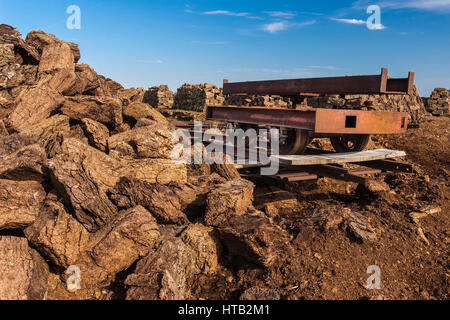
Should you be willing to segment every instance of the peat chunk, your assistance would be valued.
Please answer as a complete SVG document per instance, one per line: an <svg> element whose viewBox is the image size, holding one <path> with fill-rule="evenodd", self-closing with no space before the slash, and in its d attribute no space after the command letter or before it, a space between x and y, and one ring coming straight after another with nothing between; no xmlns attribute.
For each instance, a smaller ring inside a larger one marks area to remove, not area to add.
<svg viewBox="0 0 450 320"><path fill-rule="evenodd" d="M1 137L0 138L0 158L2 158L15 152L24 147L28 145L33 144L33 140L22 136L18 134L11 134L13 135L9 135Z"/></svg>
<svg viewBox="0 0 450 320"><path fill-rule="evenodd" d="M64 95L67 95L74 90L74 86L76 86L77 77L74 71L68 68L64 68L66 69L58 70L50 74L39 74L39 85L45 85L51 88Z"/></svg>
<svg viewBox="0 0 450 320"><path fill-rule="evenodd" d="M38 182L32 181L22 181L0 180L0 230L5 229L22 229L33 223L39 214L40 210L45 198L46 193L42 186Z"/></svg>
<svg viewBox="0 0 450 320"><path fill-rule="evenodd" d="M212 226L219 226L223 225L232 217L238 215L242 215L248 212L248 210L252 208L254 185L252 182L242 179L236 179L220 185L219 185L207 195L207 206L204 221L205 219L206 224Z"/></svg>
<svg viewBox="0 0 450 320"><path fill-rule="evenodd" d="M10 44L0 44L0 68L1 68L8 65L16 63L16 59L14 51L14 45Z"/></svg>
<svg viewBox="0 0 450 320"><path fill-rule="evenodd" d="M36 180L40 181L43 180L44 170L47 159L45 152L39 145L33 144L22 148L11 154L4 156L0 162L0 178L15 180Z"/></svg>
<svg viewBox="0 0 450 320"><path fill-rule="evenodd" d="M343 224L347 223L348 220L352 212L349 208L331 205L332 206L319 207L308 217L312 223L316 225L323 231L333 230L336 229Z"/></svg>
<svg viewBox="0 0 450 320"><path fill-rule="evenodd" d="M290 241L290 237L287 232L278 228L272 224L268 218L254 215L245 214L240 216L235 216L228 219L226 226L219 228L220 239L223 244L231 255L241 257L250 263L257 264L268 268L272 265L279 254L286 251Z"/></svg>
<svg viewBox="0 0 450 320"><path fill-rule="evenodd" d="M368 218L356 212L352 212L349 219L348 224L349 230L351 234L361 241L366 240L371 241L377 239L377 231L370 223Z"/></svg>
<svg viewBox="0 0 450 320"><path fill-rule="evenodd" d="M44 207L39 216L34 223L24 230L25 235L31 244L40 252L50 259L54 263L59 266L66 268L76 263L81 253L87 249L89 238L89 233L81 224L68 213L60 202L47 199Z"/></svg>
<svg viewBox="0 0 450 320"><path fill-rule="evenodd" d="M21 85L30 86L37 84L37 75L38 67L33 65L28 65L11 64L0 67L0 89L8 89L12 90Z"/></svg>
<svg viewBox="0 0 450 320"><path fill-rule="evenodd" d="M27 35L25 40L27 44L35 48L40 55L43 53L45 47L59 42L66 43L70 47L72 54L74 58L73 62L76 63L81 57L79 48L77 44L70 42L63 41L59 39L54 35L45 32L40 30L31 30Z"/></svg>
<svg viewBox="0 0 450 320"><path fill-rule="evenodd" d="M107 150L107 140L109 136L109 132L108 128L104 125L94 120L87 118L83 119L82 118L83 128L88 139L90 144L101 151L106 152Z"/></svg>
<svg viewBox="0 0 450 320"><path fill-rule="evenodd" d="M122 100L124 106L127 106L135 102L143 102L143 98L145 93L145 89L141 87L142 88L132 88L119 90L116 95L116 96Z"/></svg>
<svg viewBox="0 0 450 320"><path fill-rule="evenodd" d="M69 135L70 131L69 117L62 115L55 115L36 124L21 131L20 136L28 138L37 143L46 150L48 157L52 157L58 153L64 136Z"/></svg>
<svg viewBox="0 0 450 320"><path fill-rule="evenodd" d="M194 264L194 258L190 249L182 242L180 238L172 237L164 238L161 245L156 252L154 252L143 259L139 261L133 274L129 275L124 283L131 288L127 292L126 300L182 300L186 298L189 293L188 283L193 274L192 267Z"/></svg>
<svg viewBox="0 0 450 320"><path fill-rule="evenodd" d="M4 124L3 120L0 120L0 138L6 136L10 135L9 134L7 130L5 125Z"/></svg>
<svg viewBox="0 0 450 320"><path fill-rule="evenodd" d="M160 113L149 105L145 103L139 102L134 102L123 108L125 109L123 111L124 116L131 118L137 121L140 119L144 118L156 121L160 123L168 123L167 119Z"/></svg>
<svg viewBox="0 0 450 320"><path fill-rule="evenodd" d="M180 237L185 244L192 250L194 257L193 273L198 274L204 273L205 274L212 274L216 271L218 264L218 260L221 253L221 248L216 231L211 227L207 227L201 224L192 224L184 230Z"/></svg>
<svg viewBox="0 0 450 320"><path fill-rule="evenodd" d="M73 72L75 71L74 58L71 49L68 44L61 41L59 42L55 42L47 46L43 49L39 65L39 73L54 73L58 71L66 69Z"/></svg>
<svg viewBox="0 0 450 320"><path fill-rule="evenodd" d="M143 127L139 127L128 131L111 136L108 141L110 152L118 148L120 143L125 143L133 147L134 153L134 157L139 158L152 158L171 159L171 153L178 142L172 140L172 133L174 129L172 126L162 123L155 123L155 124Z"/></svg>
<svg viewBox="0 0 450 320"><path fill-rule="evenodd" d="M8 125L17 131L20 131L37 124L42 121L48 118L54 110L55 111L64 101L64 97L56 91L47 87L41 86L43 87L34 87L28 88L22 91L16 101L16 107L8 117Z"/></svg>
<svg viewBox="0 0 450 320"><path fill-rule="evenodd" d="M104 225L109 219L117 214L117 209L110 201L106 195L106 191L110 188L114 187L120 176L119 172L121 165L118 161L76 139L66 139L61 146L61 153L49 160L48 164L53 182L60 192L73 207L77 218L89 231L96 231L99 227Z"/></svg>
<svg viewBox="0 0 450 320"><path fill-rule="evenodd" d="M79 260L77 264L84 275L83 280L84 286L88 287L109 284L114 278L117 273L127 269L137 260L149 254L154 248L158 246L160 237L159 228L154 217L146 210L142 206L138 206L122 212L107 225L91 237L92 250L84 254Z"/></svg>
<svg viewBox="0 0 450 320"><path fill-rule="evenodd" d="M33 249L29 247L26 239L17 237L7 236L0 236L0 300L42 300L46 299L47 291L47 285L49 273L48 266L42 257Z"/></svg>
<svg viewBox="0 0 450 320"><path fill-rule="evenodd" d="M90 95L96 89L100 86L99 76L98 75L93 68L86 64L77 64L75 67L75 82L73 86L65 92L65 95L70 96L74 96L78 94L84 95Z"/></svg>
<svg viewBox="0 0 450 320"><path fill-rule="evenodd" d="M73 119L81 121L82 119L87 118L97 121L106 125L117 126L123 123L121 101L118 99L106 97L80 96L73 97L68 97L61 110L62 113Z"/></svg>
<svg viewBox="0 0 450 320"><path fill-rule="evenodd" d="M168 186L146 182L141 180L134 179L122 178L111 193L110 197L111 197L118 207L125 208L132 207L138 205L145 207L148 210L155 216L159 223L168 224L176 224L183 225L188 223L188 220L183 211L183 206L177 194Z"/></svg>
<svg viewBox="0 0 450 320"><path fill-rule="evenodd" d="M186 183L187 179L187 172L186 165L182 163L176 163L168 159L137 159L133 160L121 160L122 167L121 176L132 177L151 183L168 184L173 182L178 183Z"/></svg>
<svg viewBox="0 0 450 320"><path fill-rule="evenodd" d="M237 170L235 166L227 155L221 155L223 159L223 163L221 164L215 163L215 162L210 165L211 169L211 172L215 172L215 173L229 181L240 178L240 175Z"/></svg>
<svg viewBox="0 0 450 320"><path fill-rule="evenodd" d="M21 34L14 27L4 24L0 24L0 44L13 44L16 52L20 55L24 63L28 64L32 64L36 65L38 63L40 56L36 49L32 46L25 42L22 38Z"/></svg>

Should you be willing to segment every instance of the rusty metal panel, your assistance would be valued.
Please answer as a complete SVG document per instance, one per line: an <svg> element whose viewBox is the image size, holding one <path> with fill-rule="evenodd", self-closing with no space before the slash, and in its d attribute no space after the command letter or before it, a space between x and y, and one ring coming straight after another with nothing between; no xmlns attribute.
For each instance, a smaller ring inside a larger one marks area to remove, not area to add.
<svg viewBox="0 0 450 320"><path fill-rule="evenodd" d="M344 77L322 78L303 79L281 80L227 83L224 84L224 94L246 94L269 95L294 96L305 92L315 94L379 94L382 87L382 78L379 74L375 76L354 76Z"/></svg>
<svg viewBox="0 0 450 320"><path fill-rule="evenodd" d="M295 96L302 93L317 94L370 94L385 93L387 89L388 73L388 69L383 68L380 75L362 76L329 77L325 78L296 79L243 82L229 83L228 80L224 81L224 94L262 94L260 95L272 94L286 96Z"/></svg>
<svg viewBox="0 0 450 320"><path fill-rule="evenodd" d="M404 79L388 79L387 81L387 85L386 89L387 93L407 94L412 95L414 92L414 85L415 73L413 72L409 72L408 78Z"/></svg>
<svg viewBox="0 0 450 320"><path fill-rule="evenodd" d="M207 106L207 120L221 121L254 124L264 126L269 126L291 128L301 129L313 131L315 126L315 111L305 111L292 109L278 108L256 107L221 106Z"/></svg>
<svg viewBox="0 0 450 320"><path fill-rule="evenodd" d="M382 68L380 75L360 76L331 77L323 78L298 79L257 81L229 83L228 80L224 80L223 88L224 94L250 94L269 95L271 94L291 97L306 93L310 95L343 94L381 94L385 93L408 94L412 94L414 82L414 73L410 72L408 78L402 79L390 79L388 75L388 69Z"/></svg>
<svg viewBox="0 0 450 320"><path fill-rule="evenodd" d="M257 107L219 106L208 106L207 111L207 120L243 123L264 126L269 126L302 129L311 131L321 134L397 134L406 132L408 123L408 114L404 113L387 111L371 111L349 110L327 109L316 109L313 111L306 111L294 109L277 108Z"/></svg>
<svg viewBox="0 0 450 320"><path fill-rule="evenodd" d="M348 110L324 109L316 109L315 133L336 134L398 134L406 132L408 123L408 114L406 113L386 111L370 111Z"/></svg>

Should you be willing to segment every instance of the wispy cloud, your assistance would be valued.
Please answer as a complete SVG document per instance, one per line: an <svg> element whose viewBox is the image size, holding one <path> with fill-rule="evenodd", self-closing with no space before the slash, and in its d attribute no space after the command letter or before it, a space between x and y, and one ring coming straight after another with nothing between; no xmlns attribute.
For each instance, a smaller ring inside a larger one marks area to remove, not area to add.
<svg viewBox="0 0 450 320"><path fill-rule="evenodd" d="M222 15L231 16L244 17L249 15L249 13L243 12L234 12L226 10L215 10L213 11L209 11L203 12L203 14L208 15Z"/></svg>
<svg viewBox="0 0 450 320"><path fill-rule="evenodd" d="M249 19L255 19L260 20L263 18L256 16L255 16L247 12L237 12L226 10L215 10L211 11L206 11L201 13L204 15L222 15L226 16L243 17Z"/></svg>
<svg viewBox="0 0 450 320"><path fill-rule="evenodd" d="M139 63L150 64L162 64L163 62L164 61L157 59L159 60L138 60Z"/></svg>
<svg viewBox="0 0 450 320"><path fill-rule="evenodd" d="M194 44L207 45L225 45L230 43L227 41L195 41L197 40L191 42Z"/></svg>
<svg viewBox="0 0 450 320"><path fill-rule="evenodd" d="M285 69L263 68L235 68L230 70L235 73L258 73L267 75L269 77L305 77L312 76L315 74L312 70L305 68L293 68Z"/></svg>
<svg viewBox="0 0 450 320"><path fill-rule="evenodd" d="M439 11L441 10L450 11L450 0L384 0L377 3L381 8L402 9L408 8L413 9L424 10ZM368 5L372 4L372 1L366 0L359 0L353 3L353 7L358 9L367 7Z"/></svg>
<svg viewBox="0 0 450 320"><path fill-rule="evenodd" d="M279 21L281 22L276 22L265 24L262 27L262 29L266 32L270 33L274 33L282 31L287 29L289 25L287 21Z"/></svg>
<svg viewBox="0 0 450 320"><path fill-rule="evenodd" d="M330 20L348 24L359 25L367 25L367 21L359 19L353 19L335 18L330 18ZM378 25L373 25L371 30L383 30L387 29L387 27L381 24L376 24Z"/></svg>
<svg viewBox="0 0 450 320"><path fill-rule="evenodd" d="M282 31L286 30L290 28L299 28L304 27L315 24L317 20L310 20L312 21L296 22L282 21L278 21L262 25L262 30L264 31L273 34Z"/></svg>
<svg viewBox="0 0 450 320"><path fill-rule="evenodd" d="M193 13L193 11L190 6L191 5L186 4L185 7L184 12L189 13Z"/></svg>
<svg viewBox="0 0 450 320"><path fill-rule="evenodd" d="M291 19L297 16L297 13L296 13L289 11L288 12L284 11L266 11L263 13L267 14L272 17L287 19Z"/></svg>
<svg viewBox="0 0 450 320"><path fill-rule="evenodd" d="M373 25L371 30L384 30L388 28L382 24L375 24L377 25Z"/></svg>
<svg viewBox="0 0 450 320"><path fill-rule="evenodd" d="M338 70L339 68L332 66L325 66L315 65L311 65L313 66L309 66L306 68L315 69L332 70Z"/></svg>
<svg viewBox="0 0 450 320"><path fill-rule="evenodd" d="M330 18L330 20L336 21L349 24L355 24L359 25L366 24L366 22L365 20L355 19L344 19L334 18Z"/></svg>

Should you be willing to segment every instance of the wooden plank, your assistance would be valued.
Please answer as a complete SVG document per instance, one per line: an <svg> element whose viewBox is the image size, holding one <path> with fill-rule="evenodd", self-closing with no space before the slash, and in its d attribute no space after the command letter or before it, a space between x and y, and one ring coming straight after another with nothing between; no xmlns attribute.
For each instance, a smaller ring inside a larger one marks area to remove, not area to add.
<svg viewBox="0 0 450 320"><path fill-rule="evenodd" d="M358 152L342 153L332 153L316 155L305 155L271 156L279 159L281 165L293 165L297 166L306 165L317 165L334 164L366 162L369 161L388 159L407 156L405 152L401 151L385 149L378 149L374 150L370 150Z"/></svg>

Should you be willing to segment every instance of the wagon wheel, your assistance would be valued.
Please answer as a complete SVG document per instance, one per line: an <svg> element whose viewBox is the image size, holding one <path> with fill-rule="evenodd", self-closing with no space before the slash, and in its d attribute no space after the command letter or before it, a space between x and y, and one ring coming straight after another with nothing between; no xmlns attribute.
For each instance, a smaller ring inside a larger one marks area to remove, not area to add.
<svg viewBox="0 0 450 320"><path fill-rule="evenodd" d="M280 135L280 144L279 151L280 155L289 155L302 154L305 152L306 148L310 141L307 131L298 129L282 129Z"/></svg>
<svg viewBox="0 0 450 320"><path fill-rule="evenodd" d="M370 141L370 135L344 135L340 136L335 136L330 138L332 145L336 152L352 152L361 151L366 148Z"/></svg>

